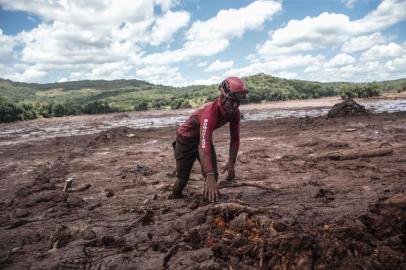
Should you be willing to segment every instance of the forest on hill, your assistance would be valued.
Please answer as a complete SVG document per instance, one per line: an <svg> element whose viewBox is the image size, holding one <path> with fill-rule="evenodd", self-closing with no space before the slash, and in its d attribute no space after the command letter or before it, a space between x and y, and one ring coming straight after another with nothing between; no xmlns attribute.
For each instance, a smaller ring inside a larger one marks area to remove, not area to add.
<svg viewBox="0 0 406 270"><path fill-rule="evenodd" d="M156 85L140 80L115 80L111 81L99 80L90 80L43 84L15 82L0 79L0 122L11 122L21 120L29 120L44 117L59 117L68 115L91 114L131 111L141 111L151 109L175 109L196 107L214 99L218 94L218 85L196 85L184 87L175 87L160 85ZM249 93L246 103L257 103L265 101L272 101L315 98L326 96L340 95L342 97L367 97L378 96L383 92L392 91L397 93L406 89L406 79L377 82L357 83L339 82L325 83L310 81L284 79L265 74L258 74L253 76L244 77Z"/></svg>

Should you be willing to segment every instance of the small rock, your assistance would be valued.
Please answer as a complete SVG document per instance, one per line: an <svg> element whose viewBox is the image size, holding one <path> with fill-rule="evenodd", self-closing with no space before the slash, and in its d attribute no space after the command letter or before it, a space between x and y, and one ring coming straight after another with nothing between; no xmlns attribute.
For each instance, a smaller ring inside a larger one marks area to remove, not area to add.
<svg viewBox="0 0 406 270"><path fill-rule="evenodd" d="M230 222L230 227L235 230L243 231L245 228L245 221L246 221L248 217L247 213L242 213L236 217L232 220Z"/></svg>
<svg viewBox="0 0 406 270"><path fill-rule="evenodd" d="M151 200L156 200L158 197L156 193L155 193L151 196Z"/></svg>
<svg viewBox="0 0 406 270"><path fill-rule="evenodd" d="M21 218L21 217L25 217L30 215L30 211L26 209L17 208L16 210L15 208L14 214L13 212L14 217Z"/></svg>
<svg viewBox="0 0 406 270"><path fill-rule="evenodd" d="M385 204L390 205L391 205L399 207L406 207L406 193L400 193L402 194L398 194L390 198L385 201Z"/></svg>
<svg viewBox="0 0 406 270"><path fill-rule="evenodd" d="M107 246L111 246L115 245L116 240L113 236L105 235L107 236L103 236L101 239L102 243Z"/></svg>
<svg viewBox="0 0 406 270"><path fill-rule="evenodd" d="M112 197L114 194L114 192L110 189L105 189L105 193L106 197Z"/></svg>
<svg viewBox="0 0 406 270"><path fill-rule="evenodd" d="M79 207L84 205L84 201L81 197L70 194L67 199L67 203L69 207Z"/></svg>
<svg viewBox="0 0 406 270"><path fill-rule="evenodd" d="M236 234L232 240L232 247L234 248L238 248L244 245L248 244L248 239L240 237L242 236L238 234L237 236Z"/></svg>
<svg viewBox="0 0 406 270"><path fill-rule="evenodd" d="M213 256L213 252L208 248L200 248L202 249L195 250L192 255L192 259L197 262L201 263L212 258Z"/></svg>
<svg viewBox="0 0 406 270"><path fill-rule="evenodd" d="M165 214L165 213L169 212L169 208L165 207L161 207L163 208L160 208L160 212L161 214Z"/></svg>
<svg viewBox="0 0 406 270"><path fill-rule="evenodd" d="M94 203L88 206L87 209L90 210L94 210L96 208L101 206L101 203L99 202L95 202L97 203Z"/></svg>
<svg viewBox="0 0 406 270"><path fill-rule="evenodd" d="M286 230L287 226L287 225L282 222L276 222L273 226L278 232L282 232Z"/></svg>
<svg viewBox="0 0 406 270"><path fill-rule="evenodd" d="M130 213L134 213L135 211L134 207L133 209L132 207L129 211Z"/></svg>
<svg viewBox="0 0 406 270"><path fill-rule="evenodd" d="M96 233L92 230L88 228L85 229L85 230L81 232L81 235L84 240L91 240L96 238Z"/></svg>
<svg viewBox="0 0 406 270"><path fill-rule="evenodd" d="M135 137L135 134L131 133L127 135L128 138L132 138Z"/></svg>
<svg viewBox="0 0 406 270"><path fill-rule="evenodd" d="M18 251L22 248L20 247L16 247L11 250L13 253Z"/></svg>
<svg viewBox="0 0 406 270"><path fill-rule="evenodd" d="M222 268L219 264L214 261L214 259L211 259L203 262L199 265L199 269L204 270L221 270Z"/></svg>

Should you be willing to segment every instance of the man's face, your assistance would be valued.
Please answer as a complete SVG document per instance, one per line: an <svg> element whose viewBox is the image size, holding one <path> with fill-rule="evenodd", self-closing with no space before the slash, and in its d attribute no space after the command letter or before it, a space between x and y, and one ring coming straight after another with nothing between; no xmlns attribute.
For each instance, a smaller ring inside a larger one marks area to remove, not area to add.
<svg viewBox="0 0 406 270"><path fill-rule="evenodd" d="M223 102L222 102L224 110L229 114L234 114L237 110L239 108L240 102L236 100L229 98L223 97Z"/></svg>

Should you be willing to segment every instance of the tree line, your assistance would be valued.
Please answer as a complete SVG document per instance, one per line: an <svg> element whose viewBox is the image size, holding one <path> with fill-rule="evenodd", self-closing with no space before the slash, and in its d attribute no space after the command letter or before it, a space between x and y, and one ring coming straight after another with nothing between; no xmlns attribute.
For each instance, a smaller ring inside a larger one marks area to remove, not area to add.
<svg viewBox="0 0 406 270"><path fill-rule="evenodd" d="M147 89L146 94L139 95L135 98L119 99L115 95L122 93L132 93L131 89L125 83L124 79L110 85L118 85L127 87L125 91L115 90L99 94L95 97L90 96L85 99L71 99L67 102L62 99L54 101L42 102L13 101L0 96L0 122L11 122L21 120L29 120L38 118L59 117L70 115L107 113L132 110L141 111L152 109L175 109L196 107L213 100L218 96L218 85L212 85L179 87L181 88L158 86L147 84L142 85L137 81L130 81L130 86L141 85L142 89ZM399 80L382 82L360 83L344 83L340 82L324 83L299 80L291 80L283 79L264 74L260 74L244 78L250 93L245 103L256 103L264 101L279 101L283 100L316 98L327 96L339 95L343 98L349 97L356 98L366 98L380 95L384 91L406 91L406 80ZM68 93L73 93L76 89L63 89ZM75 82L75 86L84 84ZM139 88L133 88L136 94ZM98 86L95 82L91 82L94 86ZM121 106L125 102L130 105ZM90 82L86 82L86 87ZM64 83L71 87L69 83Z"/></svg>

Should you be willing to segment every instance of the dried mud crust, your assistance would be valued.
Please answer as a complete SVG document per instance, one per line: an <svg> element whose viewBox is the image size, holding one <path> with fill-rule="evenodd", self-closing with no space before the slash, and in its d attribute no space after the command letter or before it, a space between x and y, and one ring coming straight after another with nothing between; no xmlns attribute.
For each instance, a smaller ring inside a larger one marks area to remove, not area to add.
<svg viewBox="0 0 406 270"><path fill-rule="evenodd" d="M406 146L406 113L396 113L333 119L318 118L284 119L255 122L244 122L241 127L241 146L237 166L237 178L235 183L221 185L222 196L217 204L210 204L201 197L202 184L197 163L194 168L183 199L167 200L173 179L173 155L171 145L176 128L136 130L123 127L92 135L50 139L31 144L21 144L2 147L1 169L0 232L0 268L11 269L401 269L406 267L405 255L406 243ZM220 165L227 161L228 141L228 128L223 128L215 132L215 143ZM66 178L73 178L73 185L64 191Z"/></svg>

